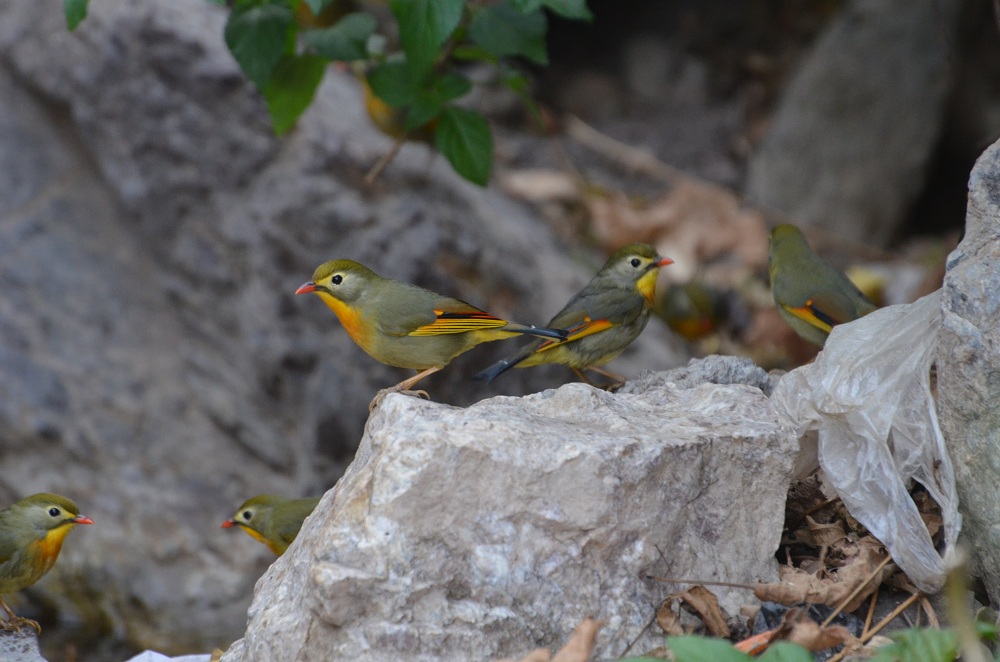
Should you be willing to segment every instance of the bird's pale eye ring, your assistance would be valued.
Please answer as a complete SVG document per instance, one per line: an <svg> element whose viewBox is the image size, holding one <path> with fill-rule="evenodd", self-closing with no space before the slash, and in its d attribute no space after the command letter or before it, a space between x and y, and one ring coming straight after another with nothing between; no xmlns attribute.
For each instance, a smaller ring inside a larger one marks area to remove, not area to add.
<svg viewBox="0 0 1000 662"><path fill-rule="evenodd" d="M331 283L335 285L338 285L342 283L343 279L342 275L338 274L335 274L331 279Z"/></svg>
<svg viewBox="0 0 1000 662"><path fill-rule="evenodd" d="M53 517L58 517L60 514L60 509L56 507L52 507L48 510L48 514Z"/></svg>
<svg viewBox="0 0 1000 662"><path fill-rule="evenodd" d="M253 514L252 511L247 510L243 512L243 518L248 521L252 518Z"/></svg>
<svg viewBox="0 0 1000 662"><path fill-rule="evenodd" d="M638 258L632 258L630 262L631 266L635 268L639 268L641 264L641 260Z"/></svg>

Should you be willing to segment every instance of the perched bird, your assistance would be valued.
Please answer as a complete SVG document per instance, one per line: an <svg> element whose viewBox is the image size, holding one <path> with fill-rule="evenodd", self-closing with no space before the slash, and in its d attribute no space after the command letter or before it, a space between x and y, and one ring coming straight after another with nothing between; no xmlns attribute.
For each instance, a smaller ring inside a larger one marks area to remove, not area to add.
<svg viewBox="0 0 1000 662"><path fill-rule="evenodd" d="M654 247L643 243L633 243L616 251L592 280L549 322L548 327L566 330L566 341L537 340L512 356L498 362L476 375L474 379L490 381L511 367L526 367L549 363L566 364L583 379L589 382L580 370L592 369L619 381L623 379L597 367L615 358L637 338L646 325L651 314L657 276L660 268L673 263L672 259L660 257Z"/></svg>
<svg viewBox="0 0 1000 662"><path fill-rule="evenodd" d="M693 280L683 284L675 284L667 288L665 292L657 296L654 306L654 313L660 316L674 332L691 342L696 341L718 331L721 326L726 323L730 315L730 304L723 294L700 282Z"/></svg>
<svg viewBox="0 0 1000 662"><path fill-rule="evenodd" d="M250 536L268 546L276 555L281 556L296 537L305 519L315 508L321 498L292 499L275 495L258 495L244 502L238 509L235 515L221 524L222 528L240 527Z"/></svg>
<svg viewBox="0 0 1000 662"><path fill-rule="evenodd" d="M800 337L822 348L833 326L855 320L873 311L877 308L843 273L826 262L811 249L801 231L793 225L780 224L771 231L769 257L769 275L772 293L778 312Z"/></svg>
<svg viewBox="0 0 1000 662"><path fill-rule="evenodd" d="M440 370L455 357L481 343L525 334L560 340L567 335L562 331L519 324L496 317L463 301L438 294L412 284L386 279L360 264L350 260L332 260L321 265L314 271L313 279L298 287L296 294L315 292L332 309L352 339L373 358L390 366L415 369L421 372L389 389L382 389L370 405L370 410L389 392L406 392L421 379Z"/></svg>
<svg viewBox="0 0 1000 662"><path fill-rule="evenodd" d="M75 525L95 523L88 517L81 515L77 506L67 498L55 494L39 493L16 502L0 512L0 595L18 591L32 585L53 567L61 550L64 538ZM8 616L8 620L0 620L0 629L19 632L22 626L29 625L41 632L39 624L33 620L16 616L0 596L0 604Z"/></svg>

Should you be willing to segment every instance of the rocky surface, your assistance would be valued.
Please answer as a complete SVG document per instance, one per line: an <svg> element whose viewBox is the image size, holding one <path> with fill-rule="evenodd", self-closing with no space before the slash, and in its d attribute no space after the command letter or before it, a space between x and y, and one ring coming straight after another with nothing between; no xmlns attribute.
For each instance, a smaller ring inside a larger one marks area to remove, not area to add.
<svg viewBox="0 0 1000 662"><path fill-rule="evenodd" d="M362 175L391 144L367 124L353 80L331 71L297 130L280 140L273 137L261 100L241 74L222 41L225 10L202 0L165 0L137 3L95 0L78 31L68 33L58 3L0 2L0 283L6 295L0 300L0 504L37 491L58 491L72 497L98 525L72 535L51 575L20 597L25 616L45 607L50 618L81 622L133 647L179 652L223 646L242 632L253 584L273 558L263 546L217 528L235 505L254 494L318 495L331 486L358 444L372 393L405 375L376 363L356 348L321 301L291 294L327 258L351 256L392 277L411 280L524 322L544 322L594 273L602 257L572 262L545 226L502 195L461 182L440 158L430 163L424 148L408 145L373 188L362 187ZM494 393L521 393L569 379L560 369L515 371L488 388L467 379L513 345L496 343L470 353L425 384L436 400L464 404ZM617 370L636 375L640 367L677 365L683 359L655 321Z"/></svg>
<svg viewBox="0 0 1000 662"><path fill-rule="evenodd" d="M645 579L648 574L754 583L774 576L787 484L798 442L760 390L746 385L674 384L668 379L616 395L577 383L523 398L497 397L462 409L397 395L390 396L369 421L356 461L304 525L299 537L259 582L245 635L222 658L226 662L274 659L321 660L483 660L519 656L539 646L557 646L586 615L604 621L595 656L600 659L621 655L634 639L633 653L659 645L660 636L644 631L657 604L675 587ZM747 590L719 589L721 606L731 615L753 598Z"/></svg>
<svg viewBox="0 0 1000 662"><path fill-rule="evenodd" d="M941 130L954 72L953 55L961 4L960 0L857 0L850 2L828 26L783 93L771 130L750 160L746 194L751 202L779 211L801 223L820 227L840 237L882 245L889 240L905 217L922 188L935 144Z"/></svg>
<svg viewBox="0 0 1000 662"><path fill-rule="evenodd" d="M0 659L4 662L47 662L39 653L38 636L33 628L27 627L18 632L9 632L0 630Z"/></svg>
<svg viewBox="0 0 1000 662"><path fill-rule="evenodd" d="M1000 323L997 312L997 298L1000 291L1000 223L1000 141L983 152L970 177L968 210L964 240L949 257L942 299L943 325L937 360L937 386L940 420L955 468L963 522L963 539L971 548L975 573L982 578L994 604L1000 603L1000 488L1000 412L996 405L1000 397Z"/></svg>

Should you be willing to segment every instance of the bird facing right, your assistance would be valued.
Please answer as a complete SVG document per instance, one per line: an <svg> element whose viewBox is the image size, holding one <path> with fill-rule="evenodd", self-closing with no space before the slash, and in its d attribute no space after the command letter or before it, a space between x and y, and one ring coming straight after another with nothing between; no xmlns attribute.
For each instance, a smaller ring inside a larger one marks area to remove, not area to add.
<svg viewBox="0 0 1000 662"><path fill-rule="evenodd" d="M620 381L619 377L598 368L619 355L639 336L650 318L659 268L674 263L671 259L661 257L653 246L643 243L632 243L616 251L591 281L565 305L548 324L547 328L566 330L568 336L564 341L545 339L536 340L517 353L492 365L476 375L474 379L491 381L509 368L554 363L566 365L586 381L581 370L592 369Z"/></svg>
<svg viewBox="0 0 1000 662"><path fill-rule="evenodd" d="M56 562L66 535L76 524L94 524L93 520L80 514L78 507L70 500L62 496L48 493L39 493L20 500L0 512L0 596L21 590L32 585L51 569ZM19 632L22 626L29 625L41 632L39 624L33 620L16 616L0 597L0 605L8 615L8 620L0 620L0 629Z"/></svg>

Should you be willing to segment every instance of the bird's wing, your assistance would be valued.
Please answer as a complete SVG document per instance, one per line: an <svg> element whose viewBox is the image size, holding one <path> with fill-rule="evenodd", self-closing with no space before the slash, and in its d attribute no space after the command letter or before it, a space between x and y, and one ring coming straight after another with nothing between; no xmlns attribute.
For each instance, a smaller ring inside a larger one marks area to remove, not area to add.
<svg viewBox="0 0 1000 662"><path fill-rule="evenodd" d="M410 317L407 325L401 329L399 335L420 336L432 336L446 334L453 334L502 327L508 325L507 321L477 308L465 302L447 297L439 297L430 308L433 316L430 320L425 312L418 322L416 317Z"/></svg>
<svg viewBox="0 0 1000 662"><path fill-rule="evenodd" d="M820 293L808 299L802 307L795 307L783 304L784 308L791 314L824 331L829 333L835 325L852 321L858 317L850 298L842 296L835 292Z"/></svg>
<svg viewBox="0 0 1000 662"><path fill-rule="evenodd" d="M592 319L586 315L581 321L570 327L566 328L567 336L565 340L547 339L543 340L534 351L538 352L545 351L560 344L572 342L615 326L615 323L607 319Z"/></svg>
<svg viewBox="0 0 1000 662"><path fill-rule="evenodd" d="M10 525L11 523L7 522L3 519L0 519L0 530L3 530L0 534L0 565L8 562L17 554L19 548L16 542L16 538L19 531Z"/></svg>

